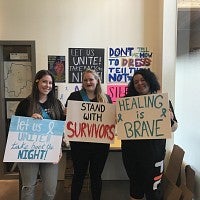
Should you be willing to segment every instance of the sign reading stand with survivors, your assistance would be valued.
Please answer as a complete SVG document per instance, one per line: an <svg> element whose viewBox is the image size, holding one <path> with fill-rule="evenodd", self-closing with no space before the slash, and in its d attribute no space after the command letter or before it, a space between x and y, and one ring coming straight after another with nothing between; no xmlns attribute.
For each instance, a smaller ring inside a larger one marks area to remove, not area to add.
<svg viewBox="0 0 200 200"><path fill-rule="evenodd" d="M88 102L76 101L69 100L68 103L67 111L67 115L65 131L65 141L75 141L86 142L107 143L114 143L115 129L115 105L107 103Z"/></svg>
<svg viewBox="0 0 200 200"><path fill-rule="evenodd" d="M16 116L12 115L9 131L4 158L4 162L36 162L47 163L58 162L63 134L64 130L64 121L44 119L35 119L30 117L26 117Z"/></svg>
<svg viewBox="0 0 200 200"><path fill-rule="evenodd" d="M122 98L119 98L116 103L117 121L117 128L116 126L118 138L127 140L130 139L138 140L139 139L162 139L171 137L171 127L170 123L169 104L168 95L165 93L161 93L159 94L155 94L138 96Z"/></svg>

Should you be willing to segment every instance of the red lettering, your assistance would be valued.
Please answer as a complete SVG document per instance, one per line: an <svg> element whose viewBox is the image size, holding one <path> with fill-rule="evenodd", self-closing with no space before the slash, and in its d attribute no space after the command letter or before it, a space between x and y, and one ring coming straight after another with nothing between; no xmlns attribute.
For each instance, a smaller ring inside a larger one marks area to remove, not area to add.
<svg viewBox="0 0 200 200"><path fill-rule="evenodd" d="M104 125L101 125L99 132L99 138L103 138L104 137L105 139L105 130ZM101 133L102 133L102 134L101 135Z"/></svg>
<svg viewBox="0 0 200 200"><path fill-rule="evenodd" d="M90 125L92 126L88 126L88 136L92 138L93 137L93 133L94 127L95 124Z"/></svg>
<svg viewBox="0 0 200 200"><path fill-rule="evenodd" d="M94 125L95 137L96 139L98 137L99 127L101 125L96 126L96 124L92 124Z"/></svg>
<svg viewBox="0 0 200 200"><path fill-rule="evenodd" d="M75 137L78 138L78 137L85 138L97 138L102 139L106 138L110 140L112 140L114 139L114 135L115 125L111 125L97 124L90 124L83 122L85 123L80 123L69 121L66 126L68 131L72 132L70 133L72 134L68 133L68 137L71 138Z"/></svg>
<svg viewBox="0 0 200 200"><path fill-rule="evenodd" d="M109 129L110 133L108 136L109 139L112 140L114 139L114 135L115 125L111 125L109 128L111 129ZM112 129L113 129L113 130L112 131Z"/></svg>
<svg viewBox="0 0 200 200"><path fill-rule="evenodd" d="M70 135L68 134L69 139L70 138L74 137L74 135L76 131L77 130L74 130L69 126L73 125L73 122L69 121L68 123L67 121L67 129L73 133Z"/></svg>
<svg viewBox="0 0 200 200"><path fill-rule="evenodd" d="M86 129L87 125L86 123L82 123L80 127L81 138L82 136L83 138L83 134L86 138L86 134L84 130Z"/></svg>

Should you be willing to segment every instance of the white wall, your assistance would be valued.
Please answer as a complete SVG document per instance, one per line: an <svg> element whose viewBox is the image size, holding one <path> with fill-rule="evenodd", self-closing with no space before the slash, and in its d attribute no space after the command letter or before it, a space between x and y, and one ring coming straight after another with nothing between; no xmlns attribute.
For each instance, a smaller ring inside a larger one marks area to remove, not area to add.
<svg viewBox="0 0 200 200"><path fill-rule="evenodd" d="M176 30L177 10L176 1L172 0L166 0L164 1L163 22L163 46L162 57L163 55L162 62L162 90L163 92L167 92L169 96L169 98L172 102L174 109L175 107L175 76L176 46ZM167 151L166 160L168 159L172 150L174 142L174 134L172 134L172 139L167 140ZM167 161L166 164L167 166Z"/></svg>
<svg viewBox="0 0 200 200"><path fill-rule="evenodd" d="M200 52L197 52L190 55L186 55L178 57L177 61L176 80L176 111L179 122L179 127L175 136L175 143L182 147L185 151L184 159L185 163L190 165L195 170L196 174L196 185L195 189L196 199L200 200L200 158L199 154L200 136L199 119L200 107L199 103L200 91L199 83L200 75Z"/></svg>
<svg viewBox="0 0 200 200"><path fill-rule="evenodd" d="M47 55L62 55L66 56L66 64L67 62L68 48L79 48L83 47L90 48L94 47L98 48L119 47L125 47L130 46L137 47L139 46L148 47L152 50L154 55L153 60L153 70L161 77L162 71L161 62L162 56L162 1L158 0L145 1L145 0L88 0L33 0L0 0L0 40L36 40L36 70L47 68ZM64 95L63 104L71 91L65 90L68 80L66 80L66 84L59 84L59 92L64 91ZM107 73L106 68L104 73Z"/></svg>
<svg viewBox="0 0 200 200"><path fill-rule="evenodd" d="M184 160L185 164L189 164L195 170L196 174L195 195L195 199L200 200L200 162L199 149L200 139L199 118L200 108L199 104L200 90L199 84L200 74L200 40L199 35L200 13L200 8L192 9L179 9L178 28L178 35L177 39L178 43L178 53L176 65L176 82L175 86L176 96L176 100L175 104L176 108L176 112L179 123L179 127L176 133L174 138L174 142L180 146L185 150ZM190 48L199 49L195 52L189 54Z"/></svg>

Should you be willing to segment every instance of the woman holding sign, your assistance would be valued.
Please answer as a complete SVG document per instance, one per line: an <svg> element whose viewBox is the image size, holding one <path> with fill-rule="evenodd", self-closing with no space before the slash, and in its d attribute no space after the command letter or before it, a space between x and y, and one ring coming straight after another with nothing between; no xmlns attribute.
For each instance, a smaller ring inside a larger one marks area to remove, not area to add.
<svg viewBox="0 0 200 200"><path fill-rule="evenodd" d="M163 174L163 164L165 156L166 139L143 139L141 140L122 140L122 152L123 162L128 176L130 180L130 196L132 200L140 199L144 199L145 196L147 200L161 200L162 198L161 185L160 187L161 178ZM126 97L145 95L156 93L160 90L160 85L155 74L148 69L141 69L135 72L128 86ZM177 121L173 109L171 102L169 102L171 122L172 131L175 131L177 127Z"/></svg>
<svg viewBox="0 0 200 200"><path fill-rule="evenodd" d="M51 72L47 70L41 70L36 74L35 79L32 86L32 91L30 95L19 103L15 114L18 116L32 117L36 119L48 119L61 120L65 120L64 110L62 105L60 101L56 98L55 93L55 83L54 78ZM58 165L51 163L32 163L22 162L18 164L20 172L22 181L21 200L35 200L35 188L37 181L38 173L39 173L43 183L42 200L53 200L56 193L57 180L58 172Z"/></svg>
<svg viewBox="0 0 200 200"><path fill-rule="evenodd" d="M89 165L89 171L91 182L91 191L93 200L100 200L102 184L101 175L103 171L104 167L109 151L109 144L98 143L88 142L80 142L70 141L71 153L73 164L74 171L71 189L71 200L78 200L82 189L84 179L87 172ZM112 103L111 98L107 95L102 92L101 83L100 78L94 70L87 69L87 70L83 72L82 81L82 90L74 92L72 92L68 98L66 104L66 108L67 106L68 100L82 101L93 102L99 102Z"/></svg>

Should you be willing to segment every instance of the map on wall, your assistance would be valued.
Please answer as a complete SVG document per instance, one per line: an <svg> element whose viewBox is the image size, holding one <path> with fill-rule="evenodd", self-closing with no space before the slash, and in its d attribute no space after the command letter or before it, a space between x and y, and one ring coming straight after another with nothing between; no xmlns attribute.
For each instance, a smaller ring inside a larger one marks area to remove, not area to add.
<svg viewBox="0 0 200 200"><path fill-rule="evenodd" d="M24 98L28 96L29 95L32 88L32 77L31 62L20 62L14 61L16 62L4 62L4 72L5 92L5 98Z"/></svg>

